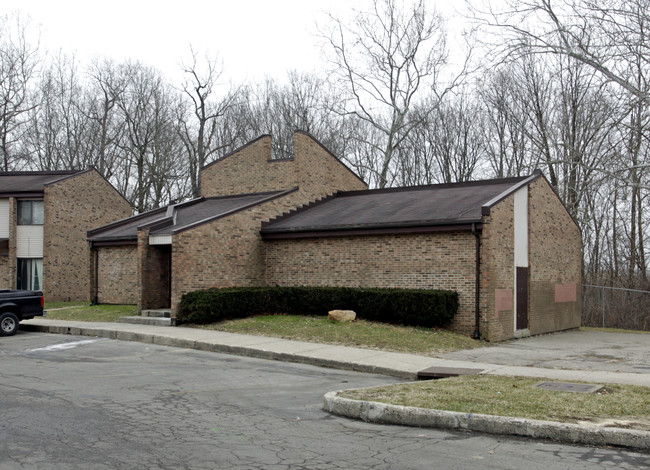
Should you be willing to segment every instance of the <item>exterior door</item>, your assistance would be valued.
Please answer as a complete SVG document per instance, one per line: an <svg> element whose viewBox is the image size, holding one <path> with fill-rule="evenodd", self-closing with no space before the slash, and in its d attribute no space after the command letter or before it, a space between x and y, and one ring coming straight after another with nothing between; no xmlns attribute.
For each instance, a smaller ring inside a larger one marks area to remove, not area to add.
<svg viewBox="0 0 650 470"><path fill-rule="evenodd" d="M528 329L528 291L529 267L516 267L516 330Z"/></svg>

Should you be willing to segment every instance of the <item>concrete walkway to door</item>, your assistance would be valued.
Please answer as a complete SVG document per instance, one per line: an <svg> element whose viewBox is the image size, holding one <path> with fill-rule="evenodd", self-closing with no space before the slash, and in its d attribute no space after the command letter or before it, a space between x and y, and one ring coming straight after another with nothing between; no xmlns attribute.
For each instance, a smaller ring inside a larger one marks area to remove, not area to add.
<svg viewBox="0 0 650 470"><path fill-rule="evenodd" d="M513 366L535 367L540 368L616 372L650 374L650 334L634 333L619 333L582 330L567 331L512 340L486 348L460 351L439 355L443 359L486 363Z"/></svg>

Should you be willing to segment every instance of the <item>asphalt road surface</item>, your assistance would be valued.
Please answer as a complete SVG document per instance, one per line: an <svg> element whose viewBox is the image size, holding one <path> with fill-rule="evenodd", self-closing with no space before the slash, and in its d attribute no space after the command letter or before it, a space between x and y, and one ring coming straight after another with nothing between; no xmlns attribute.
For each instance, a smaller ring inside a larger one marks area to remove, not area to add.
<svg viewBox="0 0 650 470"><path fill-rule="evenodd" d="M393 378L197 351L94 338L19 332L17 336L0 338L0 469L366 469L598 469L631 469L650 468L650 455L619 449L603 449L480 434L370 424L329 415L321 410L322 396L327 391L392 383Z"/></svg>

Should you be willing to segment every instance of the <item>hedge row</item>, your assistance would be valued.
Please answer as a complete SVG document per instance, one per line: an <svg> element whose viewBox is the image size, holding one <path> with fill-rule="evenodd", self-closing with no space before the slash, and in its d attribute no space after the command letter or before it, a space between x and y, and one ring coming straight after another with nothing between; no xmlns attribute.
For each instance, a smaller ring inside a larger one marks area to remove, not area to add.
<svg viewBox="0 0 650 470"><path fill-rule="evenodd" d="M354 310L359 318L371 321L425 327L434 327L447 325L456 313L458 308L458 296L456 292L436 290L388 289L321 287L256 287L254 288L238 288L212 289L190 292L182 297L177 314L177 323L210 323L262 314L327 315L329 310L338 309Z"/></svg>

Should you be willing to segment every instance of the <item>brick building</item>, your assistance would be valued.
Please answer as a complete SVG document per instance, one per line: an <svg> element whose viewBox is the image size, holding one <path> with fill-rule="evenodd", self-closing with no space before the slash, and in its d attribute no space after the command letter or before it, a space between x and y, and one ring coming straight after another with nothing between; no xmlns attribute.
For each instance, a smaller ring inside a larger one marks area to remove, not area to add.
<svg viewBox="0 0 650 470"><path fill-rule="evenodd" d="M478 334L492 341L579 327L581 309L580 290L582 261L581 232L540 171L526 177L409 188L371 190L310 135L296 131L293 159L271 160L271 136L264 136L203 168L201 182L203 197L119 221L87 233L94 252L91 265L92 295L100 302L138 302L140 309L169 307L174 311L184 292L210 287L288 285L389 287L455 290L459 293L460 309L451 328L466 334Z"/></svg>
<svg viewBox="0 0 650 470"><path fill-rule="evenodd" d="M125 217L133 213L130 204L95 169L76 171L0 172L0 288L43 290L47 301L89 300L88 295L90 284L87 274L89 251L86 235L87 230L100 224L104 224L118 217Z"/></svg>

